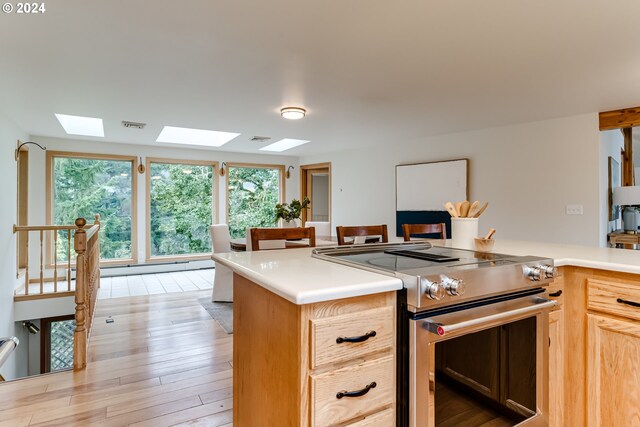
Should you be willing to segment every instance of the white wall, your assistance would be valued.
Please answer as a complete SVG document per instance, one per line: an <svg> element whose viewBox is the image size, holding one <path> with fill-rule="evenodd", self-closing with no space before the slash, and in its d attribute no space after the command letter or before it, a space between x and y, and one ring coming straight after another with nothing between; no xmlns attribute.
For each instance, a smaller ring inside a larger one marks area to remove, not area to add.
<svg viewBox="0 0 640 427"><path fill-rule="evenodd" d="M142 157L143 163L147 157L192 160L208 160L221 162L232 162L291 165L295 166L289 179L285 179L286 201L299 197L299 186L298 161L296 157L221 152L214 150L202 150L182 148L162 147L157 147L149 145L134 145L93 141L69 140L31 136L33 140L46 146L48 151L65 151L89 153L131 155ZM45 198L46 190L45 153L39 150L31 150L30 155L31 180L30 185L30 224L45 224ZM144 262L146 254L146 176L138 174L137 188L137 214L138 228L137 233L139 262ZM222 223L226 222L226 173L224 177L216 176L217 185L215 190L219 196L214 200L218 203L217 208L218 222Z"/></svg>
<svg viewBox="0 0 640 427"><path fill-rule="evenodd" d="M27 363L28 339L25 329L14 323L13 293L17 284L16 273L16 241L12 229L17 217L17 163L14 157L14 152L17 140L27 141L27 136L0 112L0 168L4 181L0 187L0 200L2 200L2 209L0 209L0 337L17 336L21 342L18 348L5 364L0 368L0 372L7 380L27 375Z"/></svg>
<svg viewBox="0 0 640 427"><path fill-rule="evenodd" d="M496 238L515 239L594 245L599 245L600 198L599 193L599 144L598 115L594 113L584 115L414 140L406 142L390 141L387 146L301 157L300 164L332 162L332 225L345 225L385 223L395 230L395 164L466 158L470 159L470 199L490 201L489 207L480 220L480 234L492 227L497 229ZM582 216L569 216L565 214L566 204L582 204L584 212ZM419 191L423 183L416 183L415 191Z"/></svg>
<svg viewBox="0 0 640 427"><path fill-rule="evenodd" d="M600 174L600 205L601 211L600 215L601 219L600 224L599 243L601 247L607 247L607 236L608 232L622 228L620 212L618 220L613 221L609 221L608 197L608 157L611 156L617 161L619 166L618 170L621 178L621 170L622 160L621 151L624 146L624 138L622 132L618 129L606 131L600 133L600 156L599 160Z"/></svg>

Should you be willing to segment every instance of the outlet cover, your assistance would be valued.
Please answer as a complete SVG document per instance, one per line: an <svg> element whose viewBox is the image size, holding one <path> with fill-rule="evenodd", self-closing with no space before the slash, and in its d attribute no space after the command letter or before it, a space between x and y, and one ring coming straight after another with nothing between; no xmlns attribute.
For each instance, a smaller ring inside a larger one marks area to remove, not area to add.
<svg viewBox="0 0 640 427"><path fill-rule="evenodd" d="M566 215L583 215L583 205L573 204L569 205L566 205Z"/></svg>

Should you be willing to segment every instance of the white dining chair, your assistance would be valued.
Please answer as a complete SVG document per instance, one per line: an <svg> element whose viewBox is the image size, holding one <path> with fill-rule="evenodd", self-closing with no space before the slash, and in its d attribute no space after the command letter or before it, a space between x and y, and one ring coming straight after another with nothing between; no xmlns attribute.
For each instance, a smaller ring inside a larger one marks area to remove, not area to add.
<svg viewBox="0 0 640 427"><path fill-rule="evenodd" d="M268 241L264 241L261 245L261 249L285 249L286 245L285 240L270 240ZM252 246L250 233L250 229L255 227L246 227L246 251L252 251Z"/></svg>
<svg viewBox="0 0 640 427"><path fill-rule="evenodd" d="M214 281L212 295L212 302L233 302L233 274L232 270L225 266L215 263ZM213 253L222 253L231 251L229 228L227 224L210 225L210 231Z"/></svg>
<svg viewBox="0 0 640 427"><path fill-rule="evenodd" d="M331 226L330 222L324 221L305 221L305 227L315 227L315 231L316 237L321 236L322 237L331 236Z"/></svg>

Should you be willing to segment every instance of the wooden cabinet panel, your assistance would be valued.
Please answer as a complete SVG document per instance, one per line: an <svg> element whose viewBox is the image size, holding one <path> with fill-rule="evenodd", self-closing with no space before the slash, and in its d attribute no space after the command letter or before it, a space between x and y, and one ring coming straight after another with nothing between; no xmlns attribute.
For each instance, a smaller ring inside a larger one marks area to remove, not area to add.
<svg viewBox="0 0 640 427"><path fill-rule="evenodd" d="M563 382L564 374L564 359L563 355L564 351L563 310L551 312L549 316L549 342L550 346L549 351L549 427L564 427L564 386Z"/></svg>
<svg viewBox="0 0 640 427"><path fill-rule="evenodd" d="M395 414L393 409L389 408L384 410L368 416L363 419L353 423L346 425L349 427L391 427L395 426Z"/></svg>
<svg viewBox="0 0 640 427"><path fill-rule="evenodd" d="M587 360L588 372L587 379L588 401L588 425L594 427L623 426L640 426L640 323L629 321L622 321L596 315L588 314L588 349Z"/></svg>
<svg viewBox="0 0 640 427"><path fill-rule="evenodd" d="M640 304L640 286L636 283L623 283L623 282L588 279L588 309L599 311L633 319L640 320L640 308L627 303L619 302L618 298L625 301Z"/></svg>
<svg viewBox="0 0 640 427"><path fill-rule="evenodd" d="M395 364L393 355L388 356L317 375L311 374L311 402L312 426L325 426L338 424L393 404L396 393L394 379ZM373 383L377 384L361 397L346 397L338 398L337 394L342 391L358 391Z"/></svg>
<svg viewBox="0 0 640 427"><path fill-rule="evenodd" d="M395 334L394 325L394 307L387 306L369 310L325 318L311 320L311 355L310 360L311 368L353 359L392 347ZM363 336L374 331L375 335L362 342L337 342L338 338Z"/></svg>

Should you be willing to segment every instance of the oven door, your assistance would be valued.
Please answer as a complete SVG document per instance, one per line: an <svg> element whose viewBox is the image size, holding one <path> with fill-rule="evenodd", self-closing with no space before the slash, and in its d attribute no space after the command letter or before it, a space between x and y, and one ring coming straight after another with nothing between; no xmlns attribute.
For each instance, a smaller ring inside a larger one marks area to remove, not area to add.
<svg viewBox="0 0 640 427"><path fill-rule="evenodd" d="M410 320L409 333L410 342L409 363L409 425L413 427L432 427L450 425L474 427L482 425L503 426L548 426L548 312L556 303L536 296L527 296L470 308Z"/></svg>

